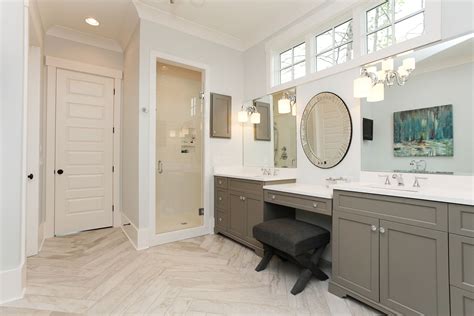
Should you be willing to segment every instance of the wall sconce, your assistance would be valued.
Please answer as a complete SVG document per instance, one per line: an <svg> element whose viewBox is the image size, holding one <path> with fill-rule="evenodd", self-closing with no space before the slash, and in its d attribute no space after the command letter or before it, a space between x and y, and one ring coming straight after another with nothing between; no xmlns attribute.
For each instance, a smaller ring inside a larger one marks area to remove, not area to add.
<svg viewBox="0 0 474 316"><path fill-rule="evenodd" d="M260 114L257 110L256 106L255 105L247 106L242 105L241 109L238 113L238 122L243 123L247 122L250 116L250 122L253 124L260 124Z"/></svg>
<svg viewBox="0 0 474 316"><path fill-rule="evenodd" d="M296 97L297 96L293 95L290 96L288 92L285 92L280 100L278 100L278 113L281 114L286 114L292 112L293 115L296 116Z"/></svg>
<svg viewBox="0 0 474 316"><path fill-rule="evenodd" d="M367 98L367 102L376 102L384 100L384 89L385 85L392 86L396 83L401 86L405 84L409 76L415 69L415 58L411 57L403 60L402 65L396 70L394 70L394 62L393 58L384 59L381 63L381 70L377 70L376 66L361 68L360 77L354 80L354 98Z"/></svg>

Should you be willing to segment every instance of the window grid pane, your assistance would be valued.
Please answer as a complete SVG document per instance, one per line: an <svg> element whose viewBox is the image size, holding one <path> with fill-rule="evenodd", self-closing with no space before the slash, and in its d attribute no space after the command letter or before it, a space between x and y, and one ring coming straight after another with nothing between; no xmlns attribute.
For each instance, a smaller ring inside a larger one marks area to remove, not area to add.
<svg viewBox="0 0 474 316"><path fill-rule="evenodd" d="M334 45L336 46L352 41L353 37L352 26L352 20L350 20L334 28Z"/></svg>
<svg viewBox="0 0 474 316"><path fill-rule="evenodd" d="M369 33L381 28L384 28L392 23L392 16L391 1L387 1L376 7L368 11L366 15L367 21L367 32Z"/></svg>
<svg viewBox="0 0 474 316"><path fill-rule="evenodd" d="M306 54L306 47L305 43L303 43L293 48L293 64L296 64L300 62L305 60Z"/></svg>
<svg viewBox="0 0 474 316"><path fill-rule="evenodd" d="M395 38L397 43L419 36L424 33L424 13L421 13L407 19L401 21L395 24Z"/></svg>
<svg viewBox="0 0 474 316"><path fill-rule="evenodd" d="M423 0L394 0L395 2L394 1L395 20L397 21L412 14L424 9L425 5Z"/></svg>
<svg viewBox="0 0 474 316"><path fill-rule="evenodd" d="M333 47L334 46L332 32L334 30L330 29L332 30L327 31L320 35L316 36L316 53L318 54L327 51Z"/></svg>

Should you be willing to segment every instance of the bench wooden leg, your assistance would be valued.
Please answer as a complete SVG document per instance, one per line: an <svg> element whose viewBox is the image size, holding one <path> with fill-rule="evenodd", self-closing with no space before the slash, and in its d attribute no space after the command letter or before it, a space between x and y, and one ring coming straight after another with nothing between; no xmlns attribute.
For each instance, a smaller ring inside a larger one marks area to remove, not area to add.
<svg viewBox="0 0 474 316"><path fill-rule="evenodd" d="M304 269L301 273L297 281L291 290L292 295L296 295L303 291L307 284L310 280L312 276L313 272L309 269Z"/></svg>
<svg viewBox="0 0 474 316"><path fill-rule="evenodd" d="M260 262L257 266L255 270L258 272L259 272L265 269L270 261L273 255L273 250L271 247L265 246L264 247L264 255Z"/></svg>

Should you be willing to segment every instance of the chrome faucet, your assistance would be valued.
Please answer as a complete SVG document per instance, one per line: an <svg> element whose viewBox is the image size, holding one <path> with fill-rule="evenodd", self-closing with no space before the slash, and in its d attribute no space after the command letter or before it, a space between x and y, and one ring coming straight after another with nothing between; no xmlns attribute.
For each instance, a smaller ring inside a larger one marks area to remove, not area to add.
<svg viewBox="0 0 474 316"><path fill-rule="evenodd" d="M387 185L391 185L390 178L389 180L389 175L377 175L380 177L384 177L385 179L385 180L384 184Z"/></svg>
<svg viewBox="0 0 474 316"><path fill-rule="evenodd" d="M427 178L425 177L421 177L415 176L415 181L414 179L413 187L418 188L420 188L421 187L419 181L420 180L427 180Z"/></svg>
<svg viewBox="0 0 474 316"><path fill-rule="evenodd" d="M399 173L400 174L394 174L392 175L392 179L396 179L398 184L398 186L404 186L404 183L403 174Z"/></svg>
<svg viewBox="0 0 474 316"><path fill-rule="evenodd" d="M273 176L277 176L279 173L279 169L275 168L273 168Z"/></svg>

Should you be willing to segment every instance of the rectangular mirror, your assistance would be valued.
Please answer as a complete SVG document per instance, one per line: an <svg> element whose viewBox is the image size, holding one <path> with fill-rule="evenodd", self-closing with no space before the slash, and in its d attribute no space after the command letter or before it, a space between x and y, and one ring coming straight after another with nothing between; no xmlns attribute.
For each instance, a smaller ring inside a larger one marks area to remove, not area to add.
<svg viewBox="0 0 474 316"><path fill-rule="evenodd" d="M472 175L474 171L474 131L472 123L474 119L473 93L474 59L473 51L474 43L473 33L465 36L420 49L394 58L395 69L407 59L415 58L416 64L415 68L409 75L405 84L401 86L396 82L391 86L384 85L383 100L378 102L368 102L363 98L361 104L363 137L362 152L362 171L431 173L438 174Z"/></svg>
<svg viewBox="0 0 474 316"><path fill-rule="evenodd" d="M243 156L244 166L249 167L297 168L296 115L296 90L293 88L263 97L251 101L245 102L239 115L239 119L243 128ZM251 123L256 121L255 110L259 115L261 122L257 124Z"/></svg>

